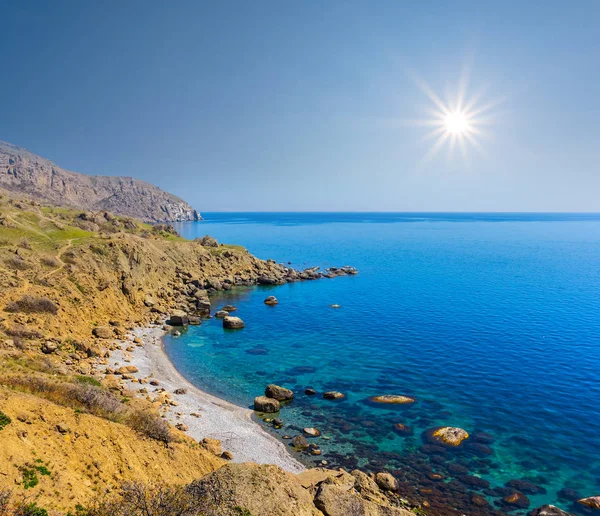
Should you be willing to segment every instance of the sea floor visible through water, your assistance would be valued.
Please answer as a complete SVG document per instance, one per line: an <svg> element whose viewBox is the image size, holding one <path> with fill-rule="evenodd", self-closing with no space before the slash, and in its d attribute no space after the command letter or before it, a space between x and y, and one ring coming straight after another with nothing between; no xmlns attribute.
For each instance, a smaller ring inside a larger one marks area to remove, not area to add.
<svg viewBox="0 0 600 516"><path fill-rule="evenodd" d="M224 331L219 319L206 320L200 327L189 327L180 337L166 336L165 349L177 369L200 388L245 407L272 382L295 390L296 399L280 412L285 425L279 431L264 423L277 436L300 434L303 427L318 427L324 435L313 439L323 452L320 456L303 455L300 461L376 471L389 470L403 482L403 495L431 502L437 515L452 507L465 514L522 513L548 502L572 512L586 513L573 499L600 494L600 423L598 367L600 363L600 214L246 214L203 214L205 221L178 225L177 229L188 239L210 234L223 243L240 244L262 259L272 258L295 267L352 265L359 269L359 275L269 287L237 289L212 296L213 308L233 303L247 326L241 331ZM429 445L424 432L441 425L462 427L471 435L458 450ZM366 398L380 394L400 394L416 397L414 404L397 406L373 405ZM322 392L335 389L348 395L342 402L323 400ZM517 491L525 495L516 505L501 500ZM262 301L271 294L279 298L278 306L267 306ZM400 434L394 427L399 422L411 429ZM303 395L305 387L315 388L317 396Z"/></svg>

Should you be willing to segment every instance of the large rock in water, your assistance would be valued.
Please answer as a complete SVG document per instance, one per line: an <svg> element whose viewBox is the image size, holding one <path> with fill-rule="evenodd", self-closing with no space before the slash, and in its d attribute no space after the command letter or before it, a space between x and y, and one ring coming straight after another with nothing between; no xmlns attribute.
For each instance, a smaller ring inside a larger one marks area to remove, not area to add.
<svg viewBox="0 0 600 516"><path fill-rule="evenodd" d="M454 447L460 445L464 440L469 438L469 434L463 429L455 427L438 427L427 432L430 439L437 444Z"/></svg>
<svg viewBox="0 0 600 516"><path fill-rule="evenodd" d="M294 394L292 390L273 384L271 384L266 387L265 392L266 397L275 399L279 401L286 401L294 399Z"/></svg>
<svg viewBox="0 0 600 516"><path fill-rule="evenodd" d="M227 316L223 318L223 327L227 329L239 329L244 328L245 325L242 319L238 317L231 316Z"/></svg>
<svg viewBox="0 0 600 516"><path fill-rule="evenodd" d="M584 498L580 500L577 502L585 506L595 509L600 509L600 496L591 496L593 497Z"/></svg>
<svg viewBox="0 0 600 516"><path fill-rule="evenodd" d="M274 296L269 296L264 300L264 304L268 305L273 306L278 304L278 301L276 297Z"/></svg>
<svg viewBox="0 0 600 516"><path fill-rule="evenodd" d="M189 320L188 316L186 312L182 310L174 310L171 314L169 320L169 324L175 326L183 326L188 324Z"/></svg>
<svg viewBox="0 0 600 516"><path fill-rule="evenodd" d="M265 396L259 396L254 399L254 410L259 412L270 413L274 413L280 411L280 403L275 399L269 398Z"/></svg>
<svg viewBox="0 0 600 516"><path fill-rule="evenodd" d="M407 396L401 395L380 395L367 398L369 399L367 400L373 403L390 404L395 404L393 405L402 404L410 404L416 402L415 398Z"/></svg>
<svg viewBox="0 0 600 516"><path fill-rule="evenodd" d="M545 505L541 507L536 509L535 509L529 513L529 516L571 516L570 514L552 505Z"/></svg>
<svg viewBox="0 0 600 516"><path fill-rule="evenodd" d="M303 488L295 476L274 465L260 465L252 463L236 464L229 463L216 471L192 483L189 487L189 492L194 496L203 501L220 516L239 516L244 510L255 516L323 516L313 505L313 500L309 491Z"/></svg>

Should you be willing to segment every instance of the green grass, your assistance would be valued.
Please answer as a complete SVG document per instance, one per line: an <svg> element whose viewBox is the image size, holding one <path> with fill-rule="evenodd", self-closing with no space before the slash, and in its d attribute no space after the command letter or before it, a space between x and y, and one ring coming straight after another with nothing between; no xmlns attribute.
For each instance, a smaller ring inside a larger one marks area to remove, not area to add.
<svg viewBox="0 0 600 516"><path fill-rule="evenodd" d="M93 377L81 375L76 375L75 378L77 382L88 385L92 385L97 387L101 387L101 383Z"/></svg>
<svg viewBox="0 0 600 516"><path fill-rule="evenodd" d="M1 411L0 412L0 430L1 430L9 424L10 424L12 420L6 414Z"/></svg>

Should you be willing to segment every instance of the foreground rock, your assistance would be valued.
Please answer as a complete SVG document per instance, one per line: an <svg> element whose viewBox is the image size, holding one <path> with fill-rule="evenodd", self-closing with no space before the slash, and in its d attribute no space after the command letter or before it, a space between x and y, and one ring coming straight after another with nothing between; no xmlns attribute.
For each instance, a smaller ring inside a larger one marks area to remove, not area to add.
<svg viewBox="0 0 600 516"><path fill-rule="evenodd" d="M585 498L577 501L579 503L585 506L595 509L600 509L600 496L593 496L591 497Z"/></svg>
<svg viewBox="0 0 600 516"><path fill-rule="evenodd" d="M245 327L245 325L242 319L238 317L230 316L225 316L223 319L223 327L227 329L241 329Z"/></svg>
<svg viewBox="0 0 600 516"><path fill-rule="evenodd" d="M189 490L196 497L205 501L215 514L222 516L238 516L245 511L252 515L287 516L317 516L321 514L314 505L310 492L303 488L295 476L274 465L260 465L252 463L227 464L215 472L191 484Z"/></svg>
<svg viewBox="0 0 600 516"><path fill-rule="evenodd" d="M265 397L272 398L279 401L288 401L294 399L294 393L289 389L279 386L271 384L266 387L265 392Z"/></svg>
<svg viewBox="0 0 600 516"><path fill-rule="evenodd" d="M280 409L280 404L278 400L266 397L267 396L259 396L254 399L254 410L259 412L270 413L277 413Z"/></svg>
<svg viewBox="0 0 600 516"><path fill-rule="evenodd" d="M469 434L463 429L456 427L438 427L427 432L431 440L438 444L454 447L458 446L465 440L469 438Z"/></svg>

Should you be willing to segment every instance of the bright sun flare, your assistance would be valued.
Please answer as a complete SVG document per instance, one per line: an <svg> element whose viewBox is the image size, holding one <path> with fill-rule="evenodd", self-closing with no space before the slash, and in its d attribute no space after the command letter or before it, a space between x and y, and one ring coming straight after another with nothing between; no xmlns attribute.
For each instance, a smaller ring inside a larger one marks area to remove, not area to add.
<svg viewBox="0 0 600 516"><path fill-rule="evenodd" d="M432 159L443 147L447 147L448 153L448 158L452 158L457 147L462 157L466 160L468 147L472 147L485 157L485 151L479 141L490 135L485 131L484 126L489 126L495 119L491 111L498 105L498 101L482 104L480 95L467 96L468 73L463 73L455 96L444 101L422 79L415 77L417 84L434 105L427 109L430 118L419 120L412 120L418 125L433 128L424 136L424 140L434 140L433 145L426 154L425 160Z"/></svg>
<svg viewBox="0 0 600 516"><path fill-rule="evenodd" d="M469 130L469 121L467 117L464 113L460 112L454 112L446 115L444 122L446 130L450 133L458 135L463 133Z"/></svg>

